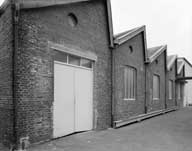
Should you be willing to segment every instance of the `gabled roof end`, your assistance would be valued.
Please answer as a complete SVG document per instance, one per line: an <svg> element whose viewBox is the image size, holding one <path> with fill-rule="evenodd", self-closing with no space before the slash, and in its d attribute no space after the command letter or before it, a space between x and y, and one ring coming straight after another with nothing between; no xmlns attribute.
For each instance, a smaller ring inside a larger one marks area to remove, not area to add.
<svg viewBox="0 0 192 151"><path fill-rule="evenodd" d="M114 44L119 45L123 44L124 43L130 39L134 37L140 33L145 31L146 29L145 25L139 27L126 31L121 33L114 36Z"/></svg>
<svg viewBox="0 0 192 151"><path fill-rule="evenodd" d="M151 63L160 55L165 51L167 50L167 45L161 45L163 46L153 47L148 49L148 55L149 53L148 57L149 63Z"/></svg>

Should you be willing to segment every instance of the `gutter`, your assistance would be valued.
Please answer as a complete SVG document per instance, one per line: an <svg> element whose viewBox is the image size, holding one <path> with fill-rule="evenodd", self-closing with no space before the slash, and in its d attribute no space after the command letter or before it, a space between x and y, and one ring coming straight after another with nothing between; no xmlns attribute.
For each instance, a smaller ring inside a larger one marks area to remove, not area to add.
<svg viewBox="0 0 192 151"><path fill-rule="evenodd" d="M168 84L167 86L168 82L168 77L167 64L167 48L165 51L165 57L164 55L165 59L165 100L164 104L165 102L164 106L166 110L168 106L168 101L167 103L168 99L167 101L168 97L168 90L167 92L168 88Z"/></svg>
<svg viewBox="0 0 192 151"><path fill-rule="evenodd" d="M14 0L11 5L12 7L12 11L13 9L12 13L13 29L13 57L12 55L13 59L12 63L13 71L12 70L13 78L13 83L12 87L13 91L13 116L14 114L13 119L13 134L14 144L13 144L14 146L12 150L14 151L17 147L17 128L16 130L17 122L17 110L16 93L16 77L15 79L16 73L16 53L18 49L18 28L19 16L19 12L20 8L19 3L14 3Z"/></svg>
<svg viewBox="0 0 192 151"><path fill-rule="evenodd" d="M109 36L110 46L108 47L113 48L114 48L114 44L113 33L113 25L112 16L111 1L110 0L106 0L107 12L107 19L109 32Z"/></svg>

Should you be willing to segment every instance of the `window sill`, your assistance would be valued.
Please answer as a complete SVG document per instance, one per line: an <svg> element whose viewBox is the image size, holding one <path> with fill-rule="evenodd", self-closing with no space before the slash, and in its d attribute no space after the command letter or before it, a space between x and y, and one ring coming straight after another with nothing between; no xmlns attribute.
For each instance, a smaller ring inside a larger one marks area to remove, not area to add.
<svg viewBox="0 0 192 151"><path fill-rule="evenodd" d="M125 101L135 101L137 99L122 99Z"/></svg>
<svg viewBox="0 0 192 151"><path fill-rule="evenodd" d="M159 101L161 99L157 98L153 98L154 101Z"/></svg>

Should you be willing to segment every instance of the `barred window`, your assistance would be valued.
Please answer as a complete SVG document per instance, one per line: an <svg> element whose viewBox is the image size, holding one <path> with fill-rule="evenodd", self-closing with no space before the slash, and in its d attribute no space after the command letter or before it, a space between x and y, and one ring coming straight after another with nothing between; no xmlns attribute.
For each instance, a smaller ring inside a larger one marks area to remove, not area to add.
<svg viewBox="0 0 192 151"><path fill-rule="evenodd" d="M136 96L136 69L132 67L126 66L124 70L124 99L127 100L135 100Z"/></svg>
<svg viewBox="0 0 192 151"><path fill-rule="evenodd" d="M171 80L169 80L169 99L172 99L173 97L173 81Z"/></svg>
<svg viewBox="0 0 192 151"><path fill-rule="evenodd" d="M160 99L160 77L157 75L153 75L153 98L154 100L159 99Z"/></svg>

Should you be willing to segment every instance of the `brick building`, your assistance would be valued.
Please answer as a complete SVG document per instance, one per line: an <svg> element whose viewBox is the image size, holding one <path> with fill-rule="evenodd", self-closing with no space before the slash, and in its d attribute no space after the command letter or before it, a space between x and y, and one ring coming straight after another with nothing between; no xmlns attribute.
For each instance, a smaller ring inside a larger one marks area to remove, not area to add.
<svg viewBox="0 0 192 151"><path fill-rule="evenodd" d="M12 143L18 145L22 144L22 140L28 140L31 144L48 140L70 134L75 132L98 129L103 129L111 127L112 109L111 101L112 95L111 61L112 32L111 20L110 1L106 0L85 0L55 1L49 0L45 1L37 0L18 1L6 0L1 8L0 31L1 40L0 41L1 50L0 65L0 85L1 89L0 94L0 143L10 147Z"/></svg>
<svg viewBox="0 0 192 151"><path fill-rule="evenodd" d="M44 1L40 0L6 0L0 9L0 90L0 144L11 147L21 148L29 142L31 144L42 142L77 132L93 130L99 130L111 127L115 124L123 122L135 117L140 117L148 113L165 109L166 99L166 68L167 64L166 55L167 47L163 46L152 48L147 50L145 26L144 26L113 36L110 0L48 0ZM178 64L179 69L178 76L183 76L183 68Z"/></svg>
<svg viewBox="0 0 192 151"><path fill-rule="evenodd" d="M184 107L190 105L192 105L192 95L191 91L192 87L192 82L191 80L187 80L187 82L185 86L184 93L185 94L184 97ZM192 77L192 64L185 58L178 58L178 60L180 60L184 62L185 64L185 77Z"/></svg>
<svg viewBox="0 0 192 151"><path fill-rule="evenodd" d="M146 75L147 83L146 81L147 87L146 85L147 92L146 96L147 98L146 100L147 112L152 112L165 109L166 107L166 84L166 75L167 65L166 61L167 53L167 46L160 46L156 47L150 48L148 50L149 59L149 63L147 65L146 71Z"/></svg>
<svg viewBox="0 0 192 151"><path fill-rule="evenodd" d="M168 88L167 91L167 95L166 104L167 108L171 108L177 106L176 95L176 80L177 76L176 78L177 72L177 56L175 55L171 55L167 57L167 83L166 81L167 85L166 87Z"/></svg>
<svg viewBox="0 0 192 151"><path fill-rule="evenodd" d="M184 90L186 81L177 81L176 88L177 94L176 98L177 96L177 103L179 107L183 107L184 105ZM183 60L177 60L177 78L181 78L185 77L185 64Z"/></svg>
<svg viewBox="0 0 192 151"><path fill-rule="evenodd" d="M113 51L113 62L114 68L113 66L114 90L114 109L113 113L114 117L113 119L116 126L124 122L129 120L129 119L142 114L145 114L145 85L146 87L145 78L145 64L148 58L147 54L146 35L145 26L137 28L119 34L115 36L114 41L115 48Z"/></svg>

